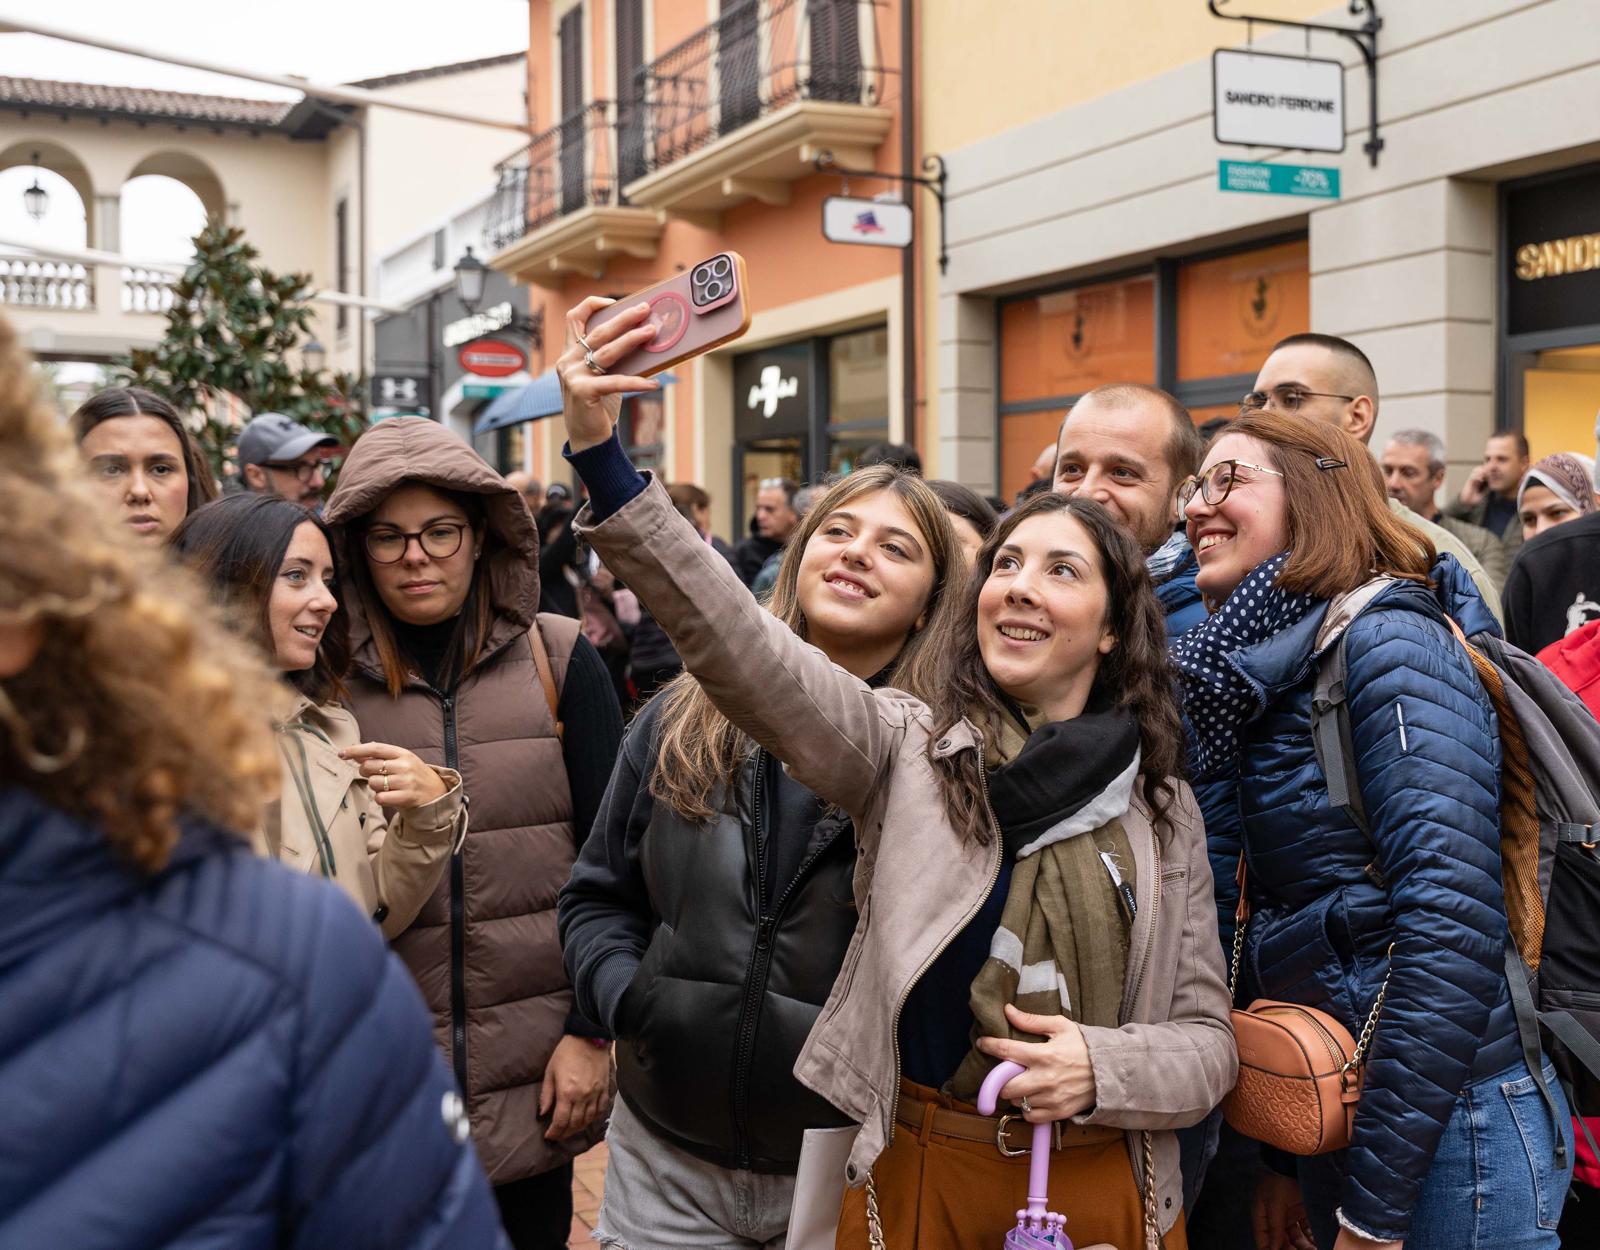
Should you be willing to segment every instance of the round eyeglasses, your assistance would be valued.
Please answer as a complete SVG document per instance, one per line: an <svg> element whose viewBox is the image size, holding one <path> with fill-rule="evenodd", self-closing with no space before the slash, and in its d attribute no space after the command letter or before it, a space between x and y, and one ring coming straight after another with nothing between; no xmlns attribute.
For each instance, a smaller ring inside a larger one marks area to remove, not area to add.
<svg viewBox="0 0 1600 1250"><path fill-rule="evenodd" d="M1240 479L1236 470L1244 469L1280 477L1286 476L1280 471L1267 467L1231 459L1218 462L1202 474L1188 478L1178 487L1177 498L1180 511L1186 508L1197 492L1206 504L1213 507L1219 506L1224 502Z"/></svg>
<svg viewBox="0 0 1600 1250"><path fill-rule="evenodd" d="M470 526L459 522L437 522L417 532L405 532L391 528L376 528L368 530L364 537L364 548L370 560L380 564L393 564L403 559L413 538L417 541L424 554L433 559L442 560L455 555L461 549L464 533Z"/></svg>

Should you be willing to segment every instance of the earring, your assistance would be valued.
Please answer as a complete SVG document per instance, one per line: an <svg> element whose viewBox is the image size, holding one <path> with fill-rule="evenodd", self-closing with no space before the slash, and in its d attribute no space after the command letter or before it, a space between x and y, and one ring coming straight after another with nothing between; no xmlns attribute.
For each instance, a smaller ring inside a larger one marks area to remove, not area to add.
<svg viewBox="0 0 1600 1250"><path fill-rule="evenodd" d="M20 714L4 687L0 685L0 722L10 729L14 747L28 767L40 774L51 774L62 771L73 763L82 753L86 745L87 735L81 724L73 724L68 731L66 745L60 753L53 755L42 753L37 749L32 728Z"/></svg>

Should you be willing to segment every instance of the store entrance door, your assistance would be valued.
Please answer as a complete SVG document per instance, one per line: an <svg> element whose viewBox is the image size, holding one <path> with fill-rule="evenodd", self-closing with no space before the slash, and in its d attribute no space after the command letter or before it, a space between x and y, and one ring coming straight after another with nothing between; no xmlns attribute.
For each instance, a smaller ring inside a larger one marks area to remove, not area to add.
<svg viewBox="0 0 1600 1250"><path fill-rule="evenodd" d="M811 447L814 343L809 340L743 354L734 359L734 425L735 439L733 477L737 539L746 536L762 480L785 479L801 484L807 481L814 467Z"/></svg>
<svg viewBox="0 0 1600 1250"><path fill-rule="evenodd" d="M1557 451L1575 451L1593 455L1597 441L1597 423L1600 419L1600 334L1595 343L1533 352L1516 352L1511 359L1513 391L1520 392L1519 410L1513 413L1529 441L1530 453L1535 460Z"/></svg>

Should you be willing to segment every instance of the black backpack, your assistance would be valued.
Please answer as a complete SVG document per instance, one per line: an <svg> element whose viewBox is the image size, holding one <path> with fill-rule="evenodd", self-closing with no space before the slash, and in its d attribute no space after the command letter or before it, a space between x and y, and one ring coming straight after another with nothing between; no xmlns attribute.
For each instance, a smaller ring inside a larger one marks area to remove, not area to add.
<svg viewBox="0 0 1600 1250"><path fill-rule="evenodd" d="M1506 950L1506 971L1525 1061L1553 1114L1557 1110L1540 1061L1541 1040L1577 1116L1600 1116L1600 797L1600 724L1584 703L1535 658L1488 633L1468 638L1450 621L1497 713L1501 746L1501 842L1503 881L1510 937ZM1346 663L1343 627L1336 643L1323 651L1314 693L1311 726L1314 745L1331 799L1365 833L1369 831L1358 784L1345 687ZM1557 1127L1557 1162L1565 1164L1564 1136ZM1374 865L1368 875L1384 884Z"/></svg>

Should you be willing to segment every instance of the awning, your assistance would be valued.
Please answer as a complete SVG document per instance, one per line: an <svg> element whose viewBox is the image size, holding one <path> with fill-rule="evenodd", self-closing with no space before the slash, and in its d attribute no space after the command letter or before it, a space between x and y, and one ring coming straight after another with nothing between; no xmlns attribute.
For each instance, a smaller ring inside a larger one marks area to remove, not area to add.
<svg viewBox="0 0 1600 1250"><path fill-rule="evenodd" d="M473 432L477 436L511 426L556 415L563 409L559 381L555 369L551 368L523 387L502 393L489 404L475 422ZM657 381L664 385L675 383L677 379L672 373L657 375Z"/></svg>

